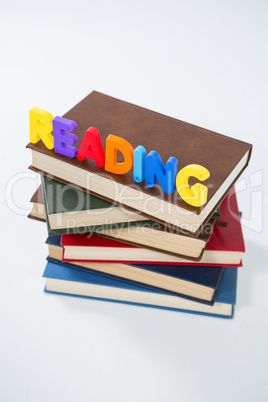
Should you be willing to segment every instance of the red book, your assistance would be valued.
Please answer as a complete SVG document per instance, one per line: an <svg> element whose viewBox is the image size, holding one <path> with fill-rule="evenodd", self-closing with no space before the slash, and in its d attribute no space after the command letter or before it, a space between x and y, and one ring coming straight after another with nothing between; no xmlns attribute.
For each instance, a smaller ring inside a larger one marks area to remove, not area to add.
<svg viewBox="0 0 268 402"><path fill-rule="evenodd" d="M98 235L84 234L72 234L62 235L61 240L61 244L63 248L63 254L62 261L69 262L73 262L88 263L86 262L103 263L148 264L200 265L227 266L241 266L242 255L245 251L245 247L243 237L241 225L240 214L238 208L236 196L234 188L232 188L222 203L220 210L222 217L218 219L206 248L201 259L198 263L194 263L189 260L164 253L131 245L114 240L105 238Z"/></svg>

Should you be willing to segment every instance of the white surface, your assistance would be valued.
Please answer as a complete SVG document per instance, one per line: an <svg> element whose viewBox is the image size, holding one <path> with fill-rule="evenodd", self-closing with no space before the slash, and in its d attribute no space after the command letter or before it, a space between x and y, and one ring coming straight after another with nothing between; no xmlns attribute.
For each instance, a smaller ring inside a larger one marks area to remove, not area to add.
<svg viewBox="0 0 268 402"><path fill-rule="evenodd" d="M1 228L0 335L0 401L225 401L268 401L267 294L267 214L263 217L258 198L262 191L267 206L267 187L259 185L259 171L266 170L262 178L267 182L267 38L267 1L129 1L78 1L8 2L1 6L1 130L2 134L1 181L2 197L6 186L13 176L27 171L31 158L25 147L28 141L28 111L33 105L48 110L54 115L61 115L94 89L108 94L254 144L252 160L239 185L249 184L250 175L257 173L250 181L258 186L239 192L239 204L246 220L244 230L247 251L243 268L239 269L238 300L234 320L227 320L44 294L42 277L47 253L45 225L29 220L25 216L30 207L29 199L36 187L35 174L29 173L30 179L21 180L14 186L13 199L23 214L14 213L2 200Z"/></svg>

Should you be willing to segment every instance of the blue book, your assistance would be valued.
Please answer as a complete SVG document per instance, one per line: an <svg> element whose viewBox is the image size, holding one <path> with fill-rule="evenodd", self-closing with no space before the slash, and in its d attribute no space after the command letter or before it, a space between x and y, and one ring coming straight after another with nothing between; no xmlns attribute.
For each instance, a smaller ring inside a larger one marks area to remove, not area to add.
<svg viewBox="0 0 268 402"><path fill-rule="evenodd" d="M46 284L45 291L49 293L56 293L66 295L85 297L91 299L124 303L157 308L216 316L230 318L233 316L233 311L236 300L237 268L227 267L224 272L220 287L214 305L208 305L169 294L164 291L148 289L139 285L111 278L95 273L52 262L48 262L43 276L46 278Z"/></svg>
<svg viewBox="0 0 268 402"><path fill-rule="evenodd" d="M99 263L78 261L67 263L61 261L62 249L60 246L60 236L49 236L47 243L55 248L49 248L49 255L48 260L75 268L82 269L95 273L98 273L106 276L142 286L152 290L163 290L169 294L212 305L215 301L216 296L222 279L223 273L225 268L216 266L181 265L163 264L142 264L104 263Z"/></svg>

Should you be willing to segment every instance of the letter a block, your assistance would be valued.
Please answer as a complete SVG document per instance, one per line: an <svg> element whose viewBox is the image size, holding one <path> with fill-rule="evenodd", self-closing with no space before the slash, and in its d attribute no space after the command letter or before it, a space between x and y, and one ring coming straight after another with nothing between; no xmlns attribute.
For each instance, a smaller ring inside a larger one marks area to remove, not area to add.
<svg viewBox="0 0 268 402"><path fill-rule="evenodd" d="M90 127L86 132L83 139L78 152L77 157L80 161L82 161L86 158L90 159L95 160L97 167L102 168L104 167L105 163L105 155L101 141L100 135L98 129L94 127Z"/></svg>

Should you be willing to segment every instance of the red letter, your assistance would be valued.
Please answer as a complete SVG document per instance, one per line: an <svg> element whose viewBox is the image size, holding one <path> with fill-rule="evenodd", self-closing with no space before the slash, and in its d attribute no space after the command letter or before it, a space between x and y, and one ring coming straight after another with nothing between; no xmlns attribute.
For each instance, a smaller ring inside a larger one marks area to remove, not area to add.
<svg viewBox="0 0 268 402"><path fill-rule="evenodd" d="M86 132L79 149L77 156L78 159L82 161L86 158L90 159L95 160L96 164L99 168L103 168L105 164L105 155L101 141L100 135L98 130L94 127L90 127Z"/></svg>

